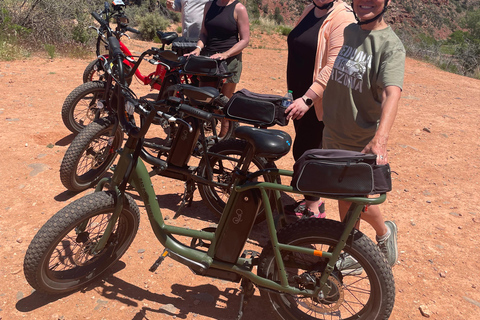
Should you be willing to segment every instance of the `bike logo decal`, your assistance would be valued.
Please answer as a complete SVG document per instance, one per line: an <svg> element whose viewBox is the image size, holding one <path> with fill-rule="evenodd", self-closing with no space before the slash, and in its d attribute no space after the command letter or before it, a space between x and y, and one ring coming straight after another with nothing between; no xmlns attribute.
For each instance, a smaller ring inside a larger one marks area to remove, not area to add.
<svg viewBox="0 0 480 320"><path fill-rule="evenodd" d="M241 209L237 209L235 212L236 216L232 219L232 222L235 224L239 224L242 220L243 211Z"/></svg>

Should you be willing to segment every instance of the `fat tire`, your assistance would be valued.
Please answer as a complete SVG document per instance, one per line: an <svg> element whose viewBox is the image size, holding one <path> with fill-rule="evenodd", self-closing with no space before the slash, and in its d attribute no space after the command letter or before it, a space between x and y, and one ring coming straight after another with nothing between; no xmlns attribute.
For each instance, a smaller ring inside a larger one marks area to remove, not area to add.
<svg viewBox="0 0 480 320"><path fill-rule="evenodd" d="M64 102L62 108L62 120L64 124L72 133L77 134L87 125L94 120L94 115L90 109L91 106L96 107L96 102L100 99L105 99L106 83L102 81L92 81L83 84L74 89L67 97ZM80 101L91 95L96 99L91 101L86 100L86 110L77 110L80 108L78 105Z"/></svg>
<svg viewBox="0 0 480 320"><path fill-rule="evenodd" d="M101 118L87 125L74 139L68 148L62 160L60 168L60 180L66 189L77 192L82 191L96 184L104 175L114 161L116 156L116 150L121 147L123 140L123 132L117 127L111 146L105 145L101 145L101 151L96 144L99 140L101 142L110 137L114 121L112 117L107 118ZM89 165L88 170L79 174L79 165ZM93 157L92 161L87 163L86 156ZM105 152L107 152L106 158L98 159L99 155L103 157ZM108 151L103 148L109 147Z"/></svg>
<svg viewBox="0 0 480 320"><path fill-rule="evenodd" d="M332 274L336 274L341 280L342 286L347 288L349 279L355 287L360 280L367 278L370 282L371 292L364 307L354 314L345 315L347 312L342 303L336 313L317 313L319 319L343 319L384 320L388 319L393 309L395 298L395 285L391 268L378 248L369 238L356 229L348 240L344 250L356 259L364 269L361 278L343 276L336 267ZM344 224L337 221L325 219L303 219L289 225L279 231L278 238L280 243L296 245L306 245L310 247L314 244L325 244L327 248L336 245L344 229ZM316 312L300 313L299 309L295 309L292 300L292 296L265 290L261 290L261 295L272 307L277 316L281 319L317 319L315 316ZM271 279L275 277L276 268L272 246L269 242L260 255L257 272L259 276ZM327 259L323 259L319 257L307 256L314 265L321 265L322 261L326 264ZM305 301L304 306L310 302L319 303L321 302L309 299L313 301ZM322 272L322 268L314 268L313 270ZM284 256L282 260L288 261L288 257ZM354 287L344 289L354 291ZM347 308L353 308L350 304Z"/></svg>
<svg viewBox="0 0 480 320"><path fill-rule="evenodd" d="M124 204L112 236L104 249L95 256L87 260L77 261L83 257L77 254L86 254L89 245L94 245L93 240L98 238L102 233L94 229L101 227L106 227L107 218L98 222L96 218L113 213L115 206L115 195L111 192L98 192L83 197L65 207L51 217L37 233L30 244L25 255L23 268L26 280L38 292L48 294L63 294L83 288L89 283L99 278L105 271L119 260L131 244L139 227L140 215L138 207L130 196L125 195ZM75 228L85 221L91 222L85 231L70 238L66 237L70 232L74 232ZM59 261L55 264L50 266L52 256ZM61 251L70 256L60 258ZM97 238L90 239L91 235L97 235ZM68 245L69 250L63 250ZM61 265L66 269L60 270Z"/></svg>
<svg viewBox="0 0 480 320"><path fill-rule="evenodd" d="M202 199L213 213L219 217L221 216L226 203L227 202L220 198L218 193L213 186L200 184L199 183L198 188ZM209 152L216 153L228 156L238 156L242 155L247 145L247 142L243 140L237 140L232 139L228 140L223 140L210 147ZM252 162L257 168L255 171L269 168L276 169L276 165L272 162L267 161L266 158L255 156ZM262 206L254 223L257 224L265 220L266 217L264 208ZM199 174L206 179L206 166L202 159L202 162L199 166ZM274 197L270 197L272 209L275 208L275 204ZM270 182L267 176L263 178ZM276 181L280 183L279 176ZM215 161L212 157L211 162Z"/></svg>

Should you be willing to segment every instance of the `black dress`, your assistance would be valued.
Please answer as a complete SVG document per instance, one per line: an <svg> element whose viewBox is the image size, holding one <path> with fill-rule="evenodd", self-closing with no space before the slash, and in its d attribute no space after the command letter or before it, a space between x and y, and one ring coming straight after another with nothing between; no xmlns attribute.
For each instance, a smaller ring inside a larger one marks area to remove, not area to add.
<svg viewBox="0 0 480 320"><path fill-rule="evenodd" d="M316 54L317 50L318 34L321 26L326 19L327 15L320 18L315 17L313 8L290 33L287 39L288 47L287 81L288 89L292 90L293 98L296 99L302 97L312 85ZM318 120L315 113L314 107L311 107L300 120L294 120L294 125L296 134L293 147L293 154L295 161L308 149L322 148L322 138L324 126L323 122Z"/></svg>

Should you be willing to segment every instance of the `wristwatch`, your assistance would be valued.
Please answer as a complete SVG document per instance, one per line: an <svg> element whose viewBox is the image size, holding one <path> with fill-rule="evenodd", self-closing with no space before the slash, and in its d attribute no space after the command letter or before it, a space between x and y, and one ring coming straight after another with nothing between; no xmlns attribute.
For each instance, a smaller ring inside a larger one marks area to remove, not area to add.
<svg viewBox="0 0 480 320"><path fill-rule="evenodd" d="M313 104L313 100L305 95L302 98L305 103L308 107L311 107Z"/></svg>

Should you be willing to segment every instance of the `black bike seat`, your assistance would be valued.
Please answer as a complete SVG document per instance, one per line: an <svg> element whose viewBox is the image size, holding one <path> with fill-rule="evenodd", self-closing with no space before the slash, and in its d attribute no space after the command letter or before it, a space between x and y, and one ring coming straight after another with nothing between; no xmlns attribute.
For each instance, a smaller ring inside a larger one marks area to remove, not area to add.
<svg viewBox="0 0 480 320"><path fill-rule="evenodd" d="M215 88L211 87L198 87L186 84L179 84L175 86L175 91L179 91L189 99L192 105L207 104L211 103L212 101L220 95L219 91Z"/></svg>
<svg viewBox="0 0 480 320"><path fill-rule="evenodd" d="M246 140L249 144L253 145L255 151L255 155L269 159L278 159L286 154L290 151L292 140L289 134L283 131L271 129L261 129L253 127L241 126L235 130L235 136L240 139Z"/></svg>
<svg viewBox="0 0 480 320"><path fill-rule="evenodd" d="M158 31L157 29L156 34L163 44L168 45L172 43L178 36L179 35L175 32L161 32L159 29Z"/></svg>

